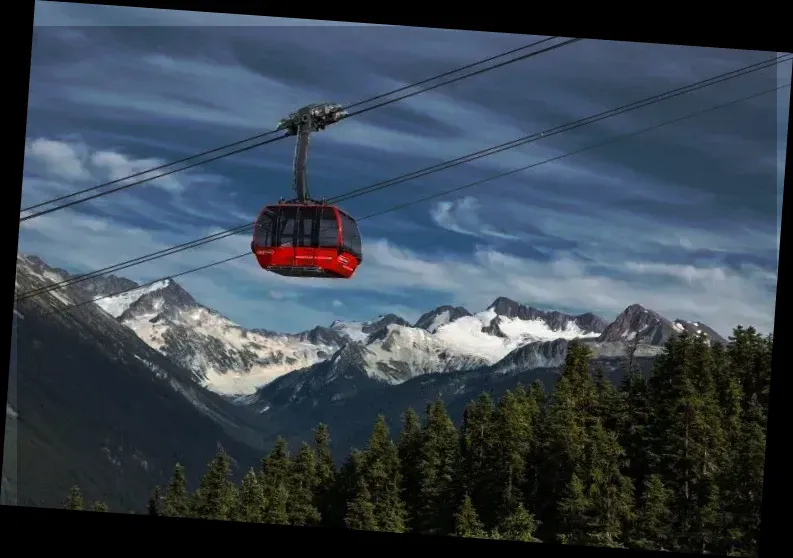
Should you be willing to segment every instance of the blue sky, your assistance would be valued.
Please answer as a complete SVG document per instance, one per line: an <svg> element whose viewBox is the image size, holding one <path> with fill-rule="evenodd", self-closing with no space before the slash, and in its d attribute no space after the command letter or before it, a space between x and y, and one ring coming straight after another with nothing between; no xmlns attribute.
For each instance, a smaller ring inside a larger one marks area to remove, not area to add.
<svg viewBox="0 0 793 558"><path fill-rule="evenodd" d="M725 334L738 322L772 330L789 95L786 89L477 187L362 222L365 262L351 281L293 280L262 272L252 257L178 279L198 300L243 325L294 332L338 319L366 319L392 310L410 319L441 304L461 304L477 312L501 294L541 308L597 312L609 320L631 303L640 303L669 317L704 321ZM397 27L326 24L254 17L37 2L31 75L23 206L271 130L280 118L302 105L320 101L351 103L537 40L528 36ZM309 161L311 194L329 197L632 102L768 58L770 53L587 40L354 117L313 137ZM19 249L75 271L90 271L251 221L262 205L290 194L292 141L283 141L23 223ZM790 63L352 200L343 207L359 217L789 82L792 67ZM130 279L149 281L246 251L250 239L244 234L123 271Z"/></svg>

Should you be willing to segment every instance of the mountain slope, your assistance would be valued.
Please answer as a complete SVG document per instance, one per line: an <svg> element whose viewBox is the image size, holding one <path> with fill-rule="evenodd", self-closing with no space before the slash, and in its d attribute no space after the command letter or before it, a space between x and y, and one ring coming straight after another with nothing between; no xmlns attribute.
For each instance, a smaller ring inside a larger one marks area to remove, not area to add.
<svg viewBox="0 0 793 558"><path fill-rule="evenodd" d="M439 396L444 400L454 421L459 425L465 405L484 391L498 396L520 384L527 385L538 379L549 391L559 375L559 366L524 367L514 366L507 369L502 363L454 372L416 376L399 384L388 384L372 378L366 371L365 348L358 344L351 344L340 351L330 360L281 377L260 389L249 401L250 408L262 416L261 436L270 444L281 434L295 447L302 441L311 440L311 430L319 423L326 423L331 431L335 460L340 463L352 447L364 448L377 414L385 415L394 434L399 431L402 413L410 406L422 414L427 404ZM593 364L605 370L609 378L616 383L622 377L620 356L598 356ZM650 368L652 357L638 356L635 363L646 371ZM557 342L544 342L550 346Z"/></svg>
<svg viewBox="0 0 793 558"><path fill-rule="evenodd" d="M727 342L711 328L697 322L690 322L679 319L672 321L651 310L645 308L638 304L633 304L625 309L614 321L605 328L597 340L603 342L631 341L638 335L641 342L653 345L663 345L671 336L686 331L692 334L703 334L709 337L714 342L723 343Z"/></svg>
<svg viewBox="0 0 793 558"><path fill-rule="evenodd" d="M169 358L194 373L194 381L223 395L242 395L250 393L257 387L287 372L305 367L330 357L341 345L340 339L317 330L296 335L244 329L213 310L199 304L180 286L172 280L166 280L151 286L97 301L98 305L138 334L143 341Z"/></svg>
<svg viewBox="0 0 793 558"><path fill-rule="evenodd" d="M165 482L176 460L183 462L193 480L221 445L244 466L256 463L262 451L251 446L260 440L243 410L194 384L189 373L143 343L133 332L90 303L67 312L56 312L65 305L88 299L78 289L65 289L19 302L15 311L14 346L9 391L16 399L9 398L7 410L14 414L18 444L3 458L17 460L16 479L16 493L19 504L58 506L71 485L80 484L89 499L104 499L115 510L139 509L144 505L153 484ZM66 278L61 272L46 267L39 261L20 256L17 264L16 292L23 292Z"/></svg>

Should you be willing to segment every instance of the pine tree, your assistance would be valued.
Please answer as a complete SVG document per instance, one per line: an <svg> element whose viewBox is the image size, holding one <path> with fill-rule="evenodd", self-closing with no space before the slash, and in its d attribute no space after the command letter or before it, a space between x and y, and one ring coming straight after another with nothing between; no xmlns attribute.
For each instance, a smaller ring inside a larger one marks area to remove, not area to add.
<svg viewBox="0 0 793 558"><path fill-rule="evenodd" d="M315 491L315 505L320 515L323 524L328 525L332 511L331 492L335 481L336 473L336 469L334 464L330 447L330 434L327 425L320 423L314 431L314 438L317 455L317 485Z"/></svg>
<svg viewBox="0 0 793 558"><path fill-rule="evenodd" d="M183 466L179 463L176 463L164 497L162 503L162 515L176 517L188 517L190 514L190 509L189 496L187 490L187 483Z"/></svg>
<svg viewBox="0 0 793 558"><path fill-rule="evenodd" d="M766 443L765 420L759 399L756 395L748 402L746 411L742 416L740 432L733 449L734 455L741 457L733 460L725 476L725 510L727 514L727 535L723 551L743 555L756 555L758 550Z"/></svg>
<svg viewBox="0 0 793 558"><path fill-rule="evenodd" d="M84 500L81 491L79 487L75 485L71 488L68 496L64 505L65 508L71 510L84 510L85 506Z"/></svg>
<svg viewBox="0 0 793 558"><path fill-rule="evenodd" d="M363 478L364 462L364 453L356 449L352 449L337 475L329 493L328 515L323 516L323 524L327 526L342 528L346 526L346 518L349 503L355 498L359 490L359 481Z"/></svg>
<svg viewBox="0 0 793 558"><path fill-rule="evenodd" d="M630 479L624 476L621 471L621 459L623 451L619 445L614 434L603 427L598 420L588 429L583 458L578 464L567 488L567 493L559 504L561 531L568 543L615 547L621 546L625 528L633 516L633 485Z"/></svg>
<svg viewBox="0 0 793 558"><path fill-rule="evenodd" d="M540 380L535 380L531 385L529 389L529 395L535 403L537 409L541 410L545 407L546 397L544 386ZM543 413L538 413L538 418Z"/></svg>
<svg viewBox="0 0 793 558"><path fill-rule="evenodd" d="M664 352L656 360L650 382L651 429L650 454L653 459L652 468L675 496L672 506L676 510L673 530L676 536L674 550L694 552L708 551L708 545L719 544L710 532L719 529L721 504L714 499L719 497L716 482L726 461L727 450L722 421L723 416L719 407L714 377L717 373L710 348L701 336L691 336L683 333L667 341Z"/></svg>
<svg viewBox="0 0 793 558"><path fill-rule="evenodd" d="M735 444L740 433L743 396L743 390L741 384L741 378L734 367L730 366L728 356L721 344L716 344L710 348L714 364L714 369L718 371L715 375L715 386L718 405L722 412L722 422L724 426L726 440L728 445Z"/></svg>
<svg viewBox="0 0 793 558"><path fill-rule="evenodd" d="M545 445L546 457L543 470L544 496L549 502L556 502L556 506L548 508L543 519L549 523L545 527L546 536L555 533L568 543L618 546L633 512L633 483L623 472L626 466L624 452L618 441L616 432L606 427L605 422L617 425L617 420L608 420L609 413L615 414L618 408L614 391L603 384L607 380L602 376L594 381L590 371L591 351L579 341L569 345L562 375L555 387L548 412Z"/></svg>
<svg viewBox="0 0 793 558"><path fill-rule="evenodd" d="M544 458L543 445L546 435L545 431L546 409L546 397L544 388L541 381L537 380L529 387L528 396L532 402L531 407L534 412L533 422L534 440L526 460L525 485L523 490L524 494L524 504L529 512L536 516L540 508L539 493L542 470L542 463Z"/></svg>
<svg viewBox="0 0 793 558"><path fill-rule="evenodd" d="M92 504L92 506L91 510L97 512L107 512L108 508L107 504L101 501L97 501Z"/></svg>
<svg viewBox="0 0 793 558"><path fill-rule="evenodd" d="M236 499L235 488L229 479L231 472L231 460L229 456L224 450L220 450L214 459L209 463L207 471L201 481L195 496L193 508L195 517L204 519L229 520L233 518L236 506Z"/></svg>
<svg viewBox="0 0 793 558"><path fill-rule="evenodd" d="M504 515L497 528L497 538L511 540L526 542L540 542L534 535L536 528L536 523L534 518L524 507L521 503L516 503L510 511Z"/></svg>
<svg viewBox="0 0 793 558"><path fill-rule="evenodd" d="M253 469L250 469L243 478L238 493L238 497L235 517L236 521L244 522L259 523L263 522L263 517L265 505L265 501L264 492L258 476Z"/></svg>
<svg viewBox="0 0 793 558"><path fill-rule="evenodd" d="M306 525L314 525L320 523L320 514L315 504L315 491L318 485L316 453L307 443L303 443L299 452L294 461L292 468L292 477L290 483L290 494L287 508L290 519L290 524L299 526Z"/></svg>
<svg viewBox="0 0 793 558"><path fill-rule="evenodd" d="M647 430L650 418L650 411L648 404L647 384L645 378L634 369L630 369L623 378L620 387L620 398L617 412L616 427L618 435L618 441L625 451L625 473L633 480L637 498L641 498L649 468L648 455L650 450Z"/></svg>
<svg viewBox="0 0 793 558"><path fill-rule="evenodd" d="M551 393L545 419L541 467L537 498L544 503L539 508L541 538L550 538L566 529L570 531L572 527L564 527L571 519L562 517L565 513L562 502L571 498L570 493L583 479L579 473L575 484L572 479L586 458L588 431L595 419L596 393L590 370L591 353L587 346L577 341L569 343L562 374Z"/></svg>
<svg viewBox="0 0 793 558"><path fill-rule="evenodd" d="M536 442L534 429L538 413L534 400L521 385L513 392L507 391L500 400L495 413L495 450L492 455L495 460L493 467L497 475L493 487L497 492L498 499L494 502L500 507L495 517L499 522L518 507L522 507L522 502L524 497L523 490L526 484L527 466Z"/></svg>
<svg viewBox="0 0 793 558"><path fill-rule="evenodd" d="M622 473L624 466L624 450L619 444L615 433L607 429L597 420L588 431L587 460L578 468L587 480L591 512L589 523L589 536L594 543L612 547L622 545L619 541L624 540L624 531L633 518L634 500L634 486L631 480Z"/></svg>
<svg viewBox="0 0 793 558"><path fill-rule="evenodd" d="M727 373L721 373L731 379L732 396L729 400L734 406L734 398L739 397L740 413L735 413L734 407L730 407L731 413L724 418L728 427L729 459L719 484L722 488L724 520L726 534L718 551L735 555L756 555L759 535L761 497L763 486L767 408L771 369L771 356L773 349L773 335L761 336L752 328L744 329L739 327L734 330L727 348Z"/></svg>
<svg viewBox="0 0 793 558"><path fill-rule="evenodd" d="M658 475L650 475L645 483L642 499L631 533L631 544L638 548L648 550L667 550L669 546L671 521L672 515L669 508L672 496L669 490L665 488L661 479Z"/></svg>
<svg viewBox="0 0 793 558"><path fill-rule="evenodd" d="M161 491L159 486L155 486L154 490L151 497L149 499L147 506L147 515L154 516L161 515L162 499Z"/></svg>
<svg viewBox="0 0 793 558"><path fill-rule="evenodd" d="M465 495L461 504L455 515L455 535L460 537L477 538L486 538L484 527L478 516L470 496Z"/></svg>
<svg viewBox="0 0 793 558"><path fill-rule="evenodd" d="M737 377L744 396L744 409L750 400L755 397L761 408L766 412L768 407L768 393L770 384L771 360L773 349L773 334L763 337L752 327L745 329L739 326L734 329L733 334L729 339L727 354L731 369L731 375Z"/></svg>
<svg viewBox="0 0 793 558"><path fill-rule="evenodd" d="M405 505L401 497L402 486L401 471L397 447L390 437L388 428L384 416L380 415L377 419L364 456L364 465L361 472L374 508L375 523L378 531L404 532L406 528L406 512Z"/></svg>
<svg viewBox="0 0 793 558"><path fill-rule="evenodd" d="M419 462L420 480L419 494L421 504L417 511L416 524L418 530L425 533L450 534L454 531L454 514L456 510L457 495L458 491L455 482L455 477L459 456L458 433L441 399L437 399L427 407L426 420L422 433L422 443Z"/></svg>
<svg viewBox="0 0 793 558"><path fill-rule="evenodd" d="M477 399L466 406L459 434L459 448L460 458L456 472L457 488L458 492L456 501L461 501L465 495L469 495L483 522L487 525L493 525L497 518L499 500L496 487L498 465L495 449L496 445L495 406L492 397L487 393L483 393Z"/></svg>
<svg viewBox="0 0 793 558"><path fill-rule="evenodd" d="M617 430L618 423L617 419L621 402L619 393L611 381L607 378L603 369L599 367L596 371L594 377L594 382L596 398L596 407L595 414L600 420L606 428L613 431Z"/></svg>
<svg viewBox="0 0 793 558"><path fill-rule="evenodd" d="M263 518L265 523L276 524L289 524L288 508L289 492L292 469L292 463L288 445L285 439L279 436L276 441L270 454L262 461L261 482L266 501Z"/></svg>
<svg viewBox="0 0 793 558"><path fill-rule="evenodd" d="M558 508L561 518L559 522L558 539L564 544L586 544L588 540L588 533L589 527L588 514L591 508L591 503L585 492L584 484L575 473L573 473L558 504Z"/></svg>
<svg viewBox="0 0 793 558"><path fill-rule="evenodd" d="M419 505L420 475L419 464L422 441L421 425L417 413L409 407L403 416L403 423L397 446L401 469L402 479L402 497L406 506L407 522L412 530L415 526L415 518L418 512Z"/></svg>
<svg viewBox="0 0 793 558"><path fill-rule="evenodd" d="M345 519L345 524L347 528L358 530L373 531L378 530L378 523L375 517L375 507L368 489L364 477L359 477L357 484L357 489L354 498L348 503Z"/></svg>

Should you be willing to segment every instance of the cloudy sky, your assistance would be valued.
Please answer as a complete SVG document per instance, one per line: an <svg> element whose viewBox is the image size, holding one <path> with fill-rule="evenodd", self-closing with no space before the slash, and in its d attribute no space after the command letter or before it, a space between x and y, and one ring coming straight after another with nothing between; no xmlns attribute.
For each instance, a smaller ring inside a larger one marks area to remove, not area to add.
<svg viewBox="0 0 793 558"><path fill-rule="evenodd" d="M245 326L297 331L339 319L366 319L392 310L410 319L441 304L460 304L478 312L501 294L541 308L574 312L593 311L609 319L634 302L670 317L704 321L725 334L738 322L768 331L773 325L778 238L790 89L785 89L498 180L361 222L366 260L352 281L290 280L260 271L253 256L178 279L198 300ZM264 18L38 2L36 7L23 198L25 206L267 131L292 110L316 101L355 102L534 41L539 37L397 27L326 24ZM309 161L311 194L329 197L604 111L771 57L770 53L595 41L583 41L354 117L313 137ZM262 205L290 195L293 141L283 141L23 223L19 251L39 255L52 264L79 272L90 271L252 221ZM344 209L360 217L790 82L789 63L349 201ZM250 240L245 234L126 270L122 274L143 283L246 251Z"/></svg>

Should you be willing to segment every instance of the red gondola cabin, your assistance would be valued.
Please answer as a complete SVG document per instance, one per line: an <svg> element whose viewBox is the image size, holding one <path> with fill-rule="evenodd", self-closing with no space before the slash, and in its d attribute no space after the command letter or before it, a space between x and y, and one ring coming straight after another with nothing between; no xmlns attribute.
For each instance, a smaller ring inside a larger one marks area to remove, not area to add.
<svg viewBox="0 0 793 558"><path fill-rule="evenodd" d="M255 224L251 248L258 262L263 269L285 276L295 277L350 278L362 260L362 246L360 233L355 220L335 206L316 204L286 203L264 207Z"/></svg>

